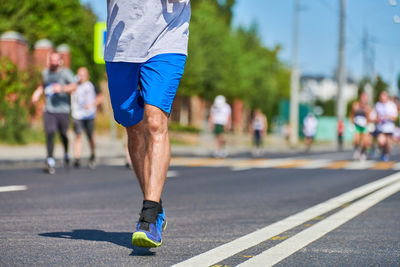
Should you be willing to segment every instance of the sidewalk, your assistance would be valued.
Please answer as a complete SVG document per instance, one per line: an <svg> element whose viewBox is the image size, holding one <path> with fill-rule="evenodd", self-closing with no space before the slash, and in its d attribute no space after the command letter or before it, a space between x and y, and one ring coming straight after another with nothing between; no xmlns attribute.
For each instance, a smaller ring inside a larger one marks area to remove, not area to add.
<svg viewBox="0 0 400 267"><path fill-rule="evenodd" d="M41 144L28 144L30 145L18 146L0 145L0 168L14 167L33 167L42 166L46 155L45 145ZM108 136L96 136L96 142L97 146L96 151L96 155L99 164L107 162L119 162L122 166L125 162L125 144L124 140L118 139L113 140ZM214 144L213 136L208 134L204 134L199 137L199 143L192 145L171 145L172 156L206 157L211 156L213 150ZM289 154L298 153L305 150L301 144L295 150L288 147L284 140L274 136L270 136L265 142L263 153L270 153ZM228 153L232 156L243 154L249 154L252 150L250 137L246 136L232 136L228 137ZM313 152L324 151L336 151L334 144L316 144L313 148ZM61 144L56 143L54 157L60 161L63 157L63 150ZM89 157L89 148L86 139L84 139L82 157L83 161ZM72 138L70 138L70 157L73 158L73 146Z"/></svg>

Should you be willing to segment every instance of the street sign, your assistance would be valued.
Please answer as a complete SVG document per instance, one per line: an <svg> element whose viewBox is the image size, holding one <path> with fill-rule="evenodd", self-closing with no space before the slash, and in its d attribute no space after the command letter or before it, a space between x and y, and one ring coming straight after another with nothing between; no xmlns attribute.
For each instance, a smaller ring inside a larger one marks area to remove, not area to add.
<svg viewBox="0 0 400 267"><path fill-rule="evenodd" d="M95 63L100 64L105 64L104 57L104 50L106 42L106 32L107 34L106 22L98 22L95 24L94 33L94 59Z"/></svg>

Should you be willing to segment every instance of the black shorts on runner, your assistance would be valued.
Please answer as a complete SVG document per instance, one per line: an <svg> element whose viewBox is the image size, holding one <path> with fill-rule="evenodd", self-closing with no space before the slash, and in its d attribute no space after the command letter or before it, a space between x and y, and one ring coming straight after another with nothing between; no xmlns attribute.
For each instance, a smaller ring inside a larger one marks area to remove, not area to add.
<svg viewBox="0 0 400 267"><path fill-rule="evenodd" d="M75 134L81 134L83 130L84 130L89 139L91 139L93 135L95 122L94 124L94 119L80 120L75 119L74 118L73 127Z"/></svg>
<svg viewBox="0 0 400 267"><path fill-rule="evenodd" d="M54 133L58 131L62 134L64 135L67 133L69 125L70 119L68 118L70 118L68 113L56 113L44 112L43 116L44 120L44 128L46 133L49 134Z"/></svg>

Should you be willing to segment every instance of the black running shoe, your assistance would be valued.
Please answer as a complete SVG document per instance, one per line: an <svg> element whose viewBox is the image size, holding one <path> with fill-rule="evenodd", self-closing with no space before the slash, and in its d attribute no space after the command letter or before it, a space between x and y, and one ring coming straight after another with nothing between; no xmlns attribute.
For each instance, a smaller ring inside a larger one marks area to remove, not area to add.
<svg viewBox="0 0 400 267"><path fill-rule="evenodd" d="M65 154L64 159L64 168L69 169L70 165L70 160L67 154L66 156Z"/></svg>
<svg viewBox="0 0 400 267"><path fill-rule="evenodd" d="M80 159L75 159L74 163L73 164L74 168L78 169L79 167L80 169L81 165Z"/></svg>
<svg viewBox="0 0 400 267"><path fill-rule="evenodd" d="M91 155L89 159L89 161L88 165L90 169L95 169L96 165L96 160L94 155Z"/></svg>

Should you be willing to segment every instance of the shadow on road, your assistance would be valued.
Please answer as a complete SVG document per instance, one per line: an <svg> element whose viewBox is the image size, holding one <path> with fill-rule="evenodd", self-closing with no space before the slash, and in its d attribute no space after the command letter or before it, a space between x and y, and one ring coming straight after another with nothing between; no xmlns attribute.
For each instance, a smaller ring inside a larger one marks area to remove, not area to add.
<svg viewBox="0 0 400 267"><path fill-rule="evenodd" d="M156 253L147 248L134 247L131 243L131 239L132 233L128 232L106 232L101 230L85 229L79 229L77 230L73 230L70 232L60 232L40 233L39 236L48 237L68 239L81 240L95 241L104 242L108 242L124 247L128 248L133 250L130 256L152 256Z"/></svg>

